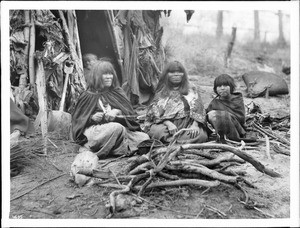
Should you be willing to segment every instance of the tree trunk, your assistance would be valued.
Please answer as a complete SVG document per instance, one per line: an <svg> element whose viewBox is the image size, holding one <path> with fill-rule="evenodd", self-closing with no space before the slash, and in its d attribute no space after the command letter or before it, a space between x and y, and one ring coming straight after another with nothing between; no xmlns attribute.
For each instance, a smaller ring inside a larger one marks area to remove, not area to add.
<svg viewBox="0 0 300 228"><path fill-rule="evenodd" d="M222 37L223 33L223 11L221 10L219 10L217 16L217 27L216 34L216 38L219 39Z"/></svg>
<svg viewBox="0 0 300 228"><path fill-rule="evenodd" d="M254 13L254 42L260 42L260 30L259 15L259 11L255 10Z"/></svg>
<svg viewBox="0 0 300 228"><path fill-rule="evenodd" d="M279 23L279 32L278 45L281 47L285 46L285 41L283 32L283 28L282 17L283 16L281 11L279 9L278 13Z"/></svg>
<svg viewBox="0 0 300 228"><path fill-rule="evenodd" d="M232 30L231 39L228 45L227 49L225 53L225 64L224 64L226 68L229 66L231 59L231 55L235 40L236 36L236 29L237 29L236 27L232 27Z"/></svg>

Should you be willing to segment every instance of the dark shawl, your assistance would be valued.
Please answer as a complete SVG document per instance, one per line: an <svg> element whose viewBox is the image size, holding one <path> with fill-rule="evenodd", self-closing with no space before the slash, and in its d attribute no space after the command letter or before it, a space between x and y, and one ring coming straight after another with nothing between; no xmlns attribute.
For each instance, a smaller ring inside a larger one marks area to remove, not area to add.
<svg viewBox="0 0 300 228"><path fill-rule="evenodd" d="M75 142L81 145L86 144L87 140L86 136L83 134L86 128L97 123L93 123L89 118L99 109L98 105L98 101L101 96L109 103L112 108L120 109L125 117L116 117L114 122L118 122L130 130L140 130L139 123L135 122L136 114L124 91L120 87L116 87L118 88L111 89L101 92L96 93L89 91L85 91L81 94L75 107L74 111L72 115L72 132L73 138Z"/></svg>
<svg viewBox="0 0 300 228"><path fill-rule="evenodd" d="M229 138L235 139L239 139L239 135L246 134L243 128L245 121L245 110L243 98L241 93L233 93L231 98L228 100L222 100L217 97L212 100L209 105L207 109L207 113L210 111L215 110L224 111L217 113L217 123L214 123L216 132L218 133L222 133L226 134Z"/></svg>

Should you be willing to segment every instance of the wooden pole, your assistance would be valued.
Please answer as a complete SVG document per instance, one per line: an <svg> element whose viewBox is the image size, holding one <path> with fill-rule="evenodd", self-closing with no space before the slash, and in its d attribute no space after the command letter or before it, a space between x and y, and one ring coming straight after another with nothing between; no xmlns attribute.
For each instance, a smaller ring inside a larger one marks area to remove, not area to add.
<svg viewBox="0 0 300 228"><path fill-rule="evenodd" d="M74 40L74 18L72 14L72 10L68 10L67 12L68 28L70 36L70 40L73 44L75 43Z"/></svg>
<svg viewBox="0 0 300 228"><path fill-rule="evenodd" d="M232 27L232 30L231 39L228 45L227 49L225 53L225 56L224 61L225 59L225 64L224 64L226 68L229 66L231 59L231 55L234 44L236 37L236 32L237 28L236 27Z"/></svg>
<svg viewBox="0 0 300 228"><path fill-rule="evenodd" d="M33 10L31 11L30 20L31 25L30 30L30 38L29 55L29 64L28 62L29 68L29 72L30 84L33 85L34 85L35 79L35 70L34 61L35 43L36 39L35 28L34 15L34 11Z"/></svg>
<svg viewBox="0 0 300 228"><path fill-rule="evenodd" d="M260 29L259 16L259 12L258 10L254 10L254 42L255 42L259 43L260 41Z"/></svg>
<svg viewBox="0 0 300 228"><path fill-rule="evenodd" d="M77 54L79 58L80 62L80 66L83 70L83 66L82 55L80 41L78 27L77 22L77 18L75 10L72 11L73 15L74 19L73 18L74 22L74 36Z"/></svg>
<svg viewBox="0 0 300 228"><path fill-rule="evenodd" d="M40 59L39 58L38 63L36 79L36 83L38 96L39 106L39 112L36 121L38 121L35 125L39 125L38 124L39 120L41 125L42 136L44 140L44 154L47 154L47 148L48 134L48 130L47 123L48 125L47 114L47 102L46 87L45 74L42 60Z"/></svg>
<svg viewBox="0 0 300 228"><path fill-rule="evenodd" d="M68 27L63 13L62 10L59 10L59 14L62 21L63 30L64 32L67 43L68 48L69 47L72 60L74 60L76 68L77 69L80 82L83 87L83 89L86 89L86 85L83 73L83 68L81 68L81 65L79 59L75 50L74 45L71 41L70 36L68 29Z"/></svg>
<svg viewBox="0 0 300 228"><path fill-rule="evenodd" d="M286 44L283 32L283 24L282 20L283 16L281 10L278 11L279 25L278 23L279 27L279 32L278 43L280 47L286 46L284 45Z"/></svg>
<svg viewBox="0 0 300 228"><path fill-rule="evenodd" d="M117 44L117 40L114 28L113 27L113 19L111 14L112 12L108 10L104 12L107 19L108 31L109 29L110 36L112 39L113 48L115 53L115 55L117 58L118 63L122 74L120 78L123 79L124 72L123 65L123 61L121 57L119 49ZM121 85L123 83L122 80L120 81Z"/></svg>
<svg viewBox="0 0 300 228"><path fill-rule="evenodd" d="M223 11L221 10L219 10L217 16L217 27L216 34L216 38L219 39L223 36Z"/></svg>
<svg viewBox="0 0 300 228"><path fill-rule="evenodd" d="M24 50L25 58L25 63L28 64L29 48L29 33L30 17L30 11L28 10L24 10L24 22L26 26L25 26L23 31L24 37L24 41L25 41L27 45L26 45Z"/></svg>

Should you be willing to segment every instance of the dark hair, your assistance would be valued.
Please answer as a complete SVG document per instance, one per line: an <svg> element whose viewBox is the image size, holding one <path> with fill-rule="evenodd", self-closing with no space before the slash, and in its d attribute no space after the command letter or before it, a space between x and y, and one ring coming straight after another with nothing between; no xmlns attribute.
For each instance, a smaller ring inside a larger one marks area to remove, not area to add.
<svg viewBox="0 0 300 228"><path fill-rule="evenodd" d="M180 72L184 74L180 85L179 90L182 95L187 95L188 93L189 85L187 73L183 65L178 61L172 61L165 66L163 71L159 79L158 85L156 91L156 93L160 93L163 97L168 96L170 91L172 87L172 85L169 80L168 75L168 73Z"/></svg>
<svg viewBox="0 0 300 228"><path fill-rule="evenodd" d="M110 62L106 61L102 61L98 60L95 63L92 67L90 74L90 76L87 81L88 86L89 90L96 92L97 91L103 91L104 88L103 79L102 75L107 74L111 74L113 75L113 79L111 87L114 88L118 86L119 86L119 84L117 78L116 72L113 65Z"/></svg>
<svg viewBox="0 0 300 228"><path fill-rule="evenodd" d="M214 81L214 88L213 88L215 93L218 94L216 89L217 89L218 85L219 86L225 85L230 87L230 93L232 94L234 91L236 87L235 82L234 84L234 79L230 76L227 74L222 74L218 76Z"/></svg>
<svg viewBox="0 0 300 228"><path fill-rule="evenodd" d="M98 59L97 55L96 55L92 53L87 53L85 54L84 54L82 58L84 66L86 62L88 60L98 60Z"/></svg>

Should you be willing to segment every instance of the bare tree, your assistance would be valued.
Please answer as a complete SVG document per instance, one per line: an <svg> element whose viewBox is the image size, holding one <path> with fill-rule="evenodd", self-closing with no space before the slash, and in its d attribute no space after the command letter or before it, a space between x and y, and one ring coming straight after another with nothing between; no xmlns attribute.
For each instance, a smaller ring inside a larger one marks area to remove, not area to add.
<svg viewBox="0 0 300 228"><path fill-rule="evenodd" d="M259 11L255 10L254 11L254 40L255 42L259 42L260 40L260 30L259 15Z"/></svg>
<svg viewBox="0 0 300 228"><path fill-rule="evenodd" d="M221 10L219 10L217 16L217 27L216 34L216 38L219 39L222 37L223 33L223 11Z"/></svg>

